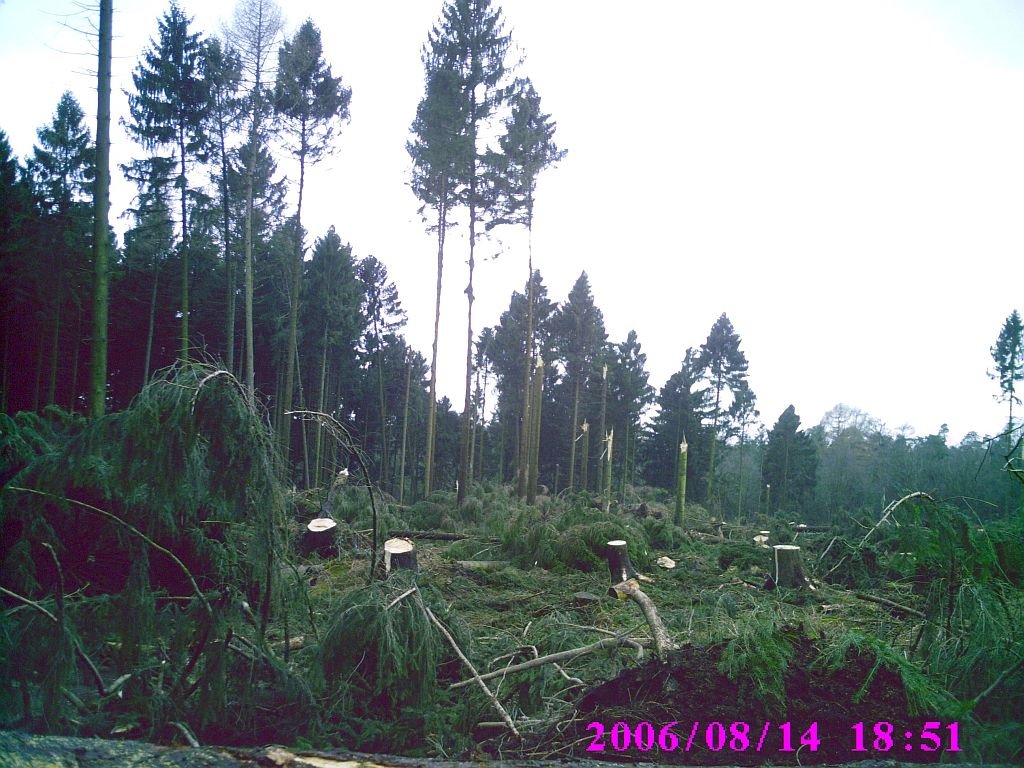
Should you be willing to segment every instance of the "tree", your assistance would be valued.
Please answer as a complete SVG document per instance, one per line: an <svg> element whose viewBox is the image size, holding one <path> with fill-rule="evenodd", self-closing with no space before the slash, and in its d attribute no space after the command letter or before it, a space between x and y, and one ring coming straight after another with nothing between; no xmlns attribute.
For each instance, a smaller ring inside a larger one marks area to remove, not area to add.
<svg viewBox="0 0 1024 768"><path fill-rule="evenodd" d="M700 501L706 472L700 470L706 465L708 441L703 423L708 412L710 391L706 386L701 386L703 378L699 352L692 347L687 349L679 371L673 374L659 391L656 401L657 411L650 424L643 446L643 476L648 483L665 488L675 488L679 455L679 446L685 440L688 446L687 477L687 496Z"/></svg>
<svg viewBox="0 0 1024 768"><path fill-rule="evenodd" d="M520 446L517 475L517 495L526 495L526 485L529 474L529 441L527 437L531 421L529 413L531 376L535 368L534 359L533 312L535 298L532 292L533 259L532 234L536 188L540 172L564 158L566 152L558 148L554 141L556 126L549 115L541 112L540 99L530 80L519 81L512 100L510 117L505 121L506 133L499 140L501 151L488 153L487 160L492 169L491 180L494 188L496 215L489 226L501 223L517 223L525 226L528 234L528 269L527 320L523 385L523 409L520 428Z"/></svg>
<svg viewBox="0 0 1024 768"><path fill-rule="evenodd" d="M654 391L649 382L649 375L646 369L646 354L642 352L636 331L630 330L625 341L614 345L609 372L609 387L611 403L611 426L619 437L615 440L621 458L623 488L630 478L630 462L635 460L635 449L642 415L654 400Z"/></svg>
<svg viewBox="0 0 1024 768"><path fill-rule="evenodd" d="M273 0L240 0L235 8L232 25L226 30L227 40L239 54L242 70L242 87L244 94L247 125L247 145L250 149L246 157L244 179L245 214L243 231L245 280L244 287L245 309L245 382L250 401L255 399L255 343L253 310L254 300L254 275L253 253L255 233L255 202L258 153L255 149L264 143L263 123L268 113L271 100L265 85L267 78L274 74L268 71L271 52L284 25L280 9Z"/></svg>
<svg viewBox="0 0 1024 768"><path fill-rule="evenodd" d="M568 489L575 489L576 443L580 420L580 398L598 356L604 348L607 339L601 310L594 303L587 274L583 272L574 284L565 303L561 305L553 322L556 350L566 369L566 384L572 392L571 426L569 452L569 474Z"/></svg>
<svg viewBox="0 0 1024 768"><path fill-rule="evenodd" d="M360 260L356 272L362 294L362 313L366 323L362 344L362 353L368 361L372 361L376 374L376 389L378 405L380 460L380 477L382 485L390 482L388 455L388 435L387 431L388 411L386 398L384 353L388 343L406 323L406 314L400 303L396 286L390 280L386 266L372 255Z"/></svg>
<svg viewBox="0 0 1024 768"><path fill-rule="evenodd" d="M465 184L465 200L469 215L469 255L468 259L466 365L464 408L460 444L460 461L458 503L464 502L470 481L470 432L473 418L472 397L474 335L472 330L473 286L478 219L489 207L484 191L483 178L483 147L479 146L482 128L505 98L499 86L506 77L505 58L510 39L503 29L503 19L500 9L492 7L490 0L448 0L439 26L434 28L428 38L429 58L427 65L432 70L446 70L454 76L452 83L460 96L459 103L465 107L461 112L464 122L459 132L466 136L469 152L467 162L460 162L458 167L462 174L457 180Z"/></svg>
<svg viewBox="0 0 1024 768"><path fill-rule="evenodd" d="M806 510L812 498L817 460L814 442L806 432L799 431L800 420L791 404L780 416L770 431L764 457L763 480L770 486L769 511L782 510L788 513L799 513Z"/></svg>
<svg viewBox="0 0 1024 768"><path fill-rule="evenodd" d="M714 324L700 352L700 363L711 386L712 405L711 410L711 443L708 467L708 498L712 496L716 449L723 417L723 393L727 388L734 400L739 391L746 386L748 363L744 354L739 348L740 340L727 316L724 312Z"/></svg>
<svg viewBox="0 0 1024 768"><path fill-rule="evenodd" d="M465 177L464 166L469 162L473 149L465 129L468 106L460 87L457 73L436 67L431 49L425 47L422 56L426 72L426 91L418 106L416 116L411 128L415 138L406 144L413 163L411 188L422 203L421 214L428 206L434 210L437 221L429 227L437 233L437 267L434 326L430 368L430 391L428 405L424 473L424 494L429 494L432 488L436 435L436 404L437 362L445 239L448 228L453 225L449 218L451 210L458 204L460 179Z"/></svg>
<svg viewBox="0 0 1024 768"><path fill-rule="evenodd" d="M181 358L187 360L189 356L189 284L190 280L188 199L189 195L188 168L192 160L204 158L207 141L206 124L209 105L209 84L204 75L206 47L199 35L188 30L191 20L173 3L158 23L159 41L153 41L133 73L135 93L128 96L131 120L127 125L130 133L147 149L168 145L174 149L180 172L175 181L180 193L180 247L182 263L181 320Z"/></svg>
<svg viewBox="0 0 1024 768"><path fill-rule="evenodd" d="M92 244L95 275L92 303L92 361L89 385L89 413L94 418L102 417L106 390L106 339L108 335L108 316L110 289L110 260L111 168L111 62L113 55L114 0L99 0L99 49L96 79L96 165Z"/></svg>
<svg viewBox="0 0 1024 768"><path fill-rule="evenodd" d="M59 102L52 122L37 131L39 144L35 145L29 169L43 221L40 237L42 269L50 278L57 278L42 298L49 304L50 346L49 384L46 399L50 403L56 402L56 388L65 310L70 297L74 306L82 306L86 289L83 278L93 210L87 202L95 174L95 154L81 107L70 92L65 92ZM75 393L70 391L69 400L73 409Z"/></svg>
<svg viewBox="0 0 1024 768"><path fill-rule="evenodd" d="M274 98L274 112L284 123L283 134L288 137L289 147L299 164L298 198L295 219L296 240L292 262L288 345L285 362L285 385L280 401L283 412L291 409L295 377L300 300L304 254L302 239L302 210L306 163L315 163L331 150L331 141L338 124L349 117L350 90L342 85L340 77L333 77L330 66L324 61L320 33L311 20L306 20L291 40L286 40L280 47ZM291 420L283 417L281 438L284 451L288 450Z"/></svg>
<svg viewBox="0 0 1024 768"><path fill-rule="evenodd" d="M1000 393L997 399L1007 402L1009 411L1008 416L1008 436L1011 440L1015 429L1013 410L1014 403L1020 404L1021 400L1017 395L1017 382L1024 381L1024 337L1021 316L1017 310L1013 310L1006 319L994 345L990 350L996 368L988 375L999 384Z"/></svg>
<svg viewBox="0 0 1024 768"><path fill-rule="evenodd" d="M242 104L238 96L241 79L241 62L237 52L216 38L211 38L207 43L205 57L205 75L209 85L210 103L209 117L210 125L209 129L216 153L217 169L213 174L219 188L221 212L221 234L225 272L226 291L225 310L225 364L228 370L235 372L235 329L237 282L235 274L235 256L232 250L231 230L234 201L230 194L229 179L231 168L231 159L227 143L228 134L237 121Z"/></svg>

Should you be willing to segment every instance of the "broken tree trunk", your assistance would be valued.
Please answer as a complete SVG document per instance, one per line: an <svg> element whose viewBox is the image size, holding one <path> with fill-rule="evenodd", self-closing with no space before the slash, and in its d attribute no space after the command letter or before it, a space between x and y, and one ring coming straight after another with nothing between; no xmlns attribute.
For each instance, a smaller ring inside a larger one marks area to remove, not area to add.
<svg viewBox="0 0 1024 768"><path fill-rule="evenodd" d="M403 569L417 571L417 560L415 546L411 540L403 538L392 538L384 543L384 557L385 573Z"/></svg>
<svg viewBox="0 0 1024 768"><path fill-rule="evenodd" d="M664 662L667 652L676 648L676 646L660 618L652 600L639 587L639 581L642 577L634 570L629 556L627 543L623 540L614 540L607 543L607 557L613 585L608 590L609 596L619 599L631 599L639 605L650 628L654 639L656 655Z"/></svg>
<svg viewBox="0 0 1024 768"><path fill-rule="evenodd" d="M804 574L800 552L801 547L793 545L774 545L776 567L775 572L775 584L781 587L801 589L810 587L809 582Z"/></svg>

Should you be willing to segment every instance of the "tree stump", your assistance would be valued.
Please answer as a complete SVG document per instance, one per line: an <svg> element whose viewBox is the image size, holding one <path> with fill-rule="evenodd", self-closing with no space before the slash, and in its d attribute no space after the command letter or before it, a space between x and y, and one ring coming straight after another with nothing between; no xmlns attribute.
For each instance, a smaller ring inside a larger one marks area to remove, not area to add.
<svg viewBox="0 0 1024 768"><path fill-rule="evenodd" d="M414 571L418 570L415 546L411 540L404 538L393 538L386 541L384 545L384 559L385 573L389 573L393 570L405 569Z"/></svg>
<svg viewBox="0 0 1024 768"><path fill-rule="evenodd" d="M803 571L801 556L801 547L793 545L774 545L776 567L775 572L775 584L781 587L801 589L811 587Z"/></svg>
<svg viewBox="0 0 1024 768"><path fill-rule="evenodd" d="M608 541L606 554L611 576L611 581L613 585L632 579L636 579L638 575L631 562L626 541L622 540Z"/></svg>
<svg viewBox="0 0 1024 768"><path fill-rule="evenodd" d="M305 555L316 553L325 558L335 557L339 554L336 541L337 529L337 523L332 518L324 516L315 518L308 523L302 537L299 550Z"/></svg>

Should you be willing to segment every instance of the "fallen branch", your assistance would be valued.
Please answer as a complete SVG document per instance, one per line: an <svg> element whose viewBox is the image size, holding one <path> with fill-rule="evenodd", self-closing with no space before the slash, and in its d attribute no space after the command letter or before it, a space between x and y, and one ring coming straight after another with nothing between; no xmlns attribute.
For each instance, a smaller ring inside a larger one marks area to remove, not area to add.
<svg viewBox="0 0 1024 768"><path fill-rule="evenodd" d="M855 596L859 599L889 607L907 614L916 616L923 619L927 619L926 614L916 609L908 607L887 599L856 591Z"/></svg>
<svg viewBox="0 0 1024 768"><path fill-rule="evenodd" d="M969 702L969 706L972 711L980 702L1000 687L1006 680L1020 669L1024 664L1024 655L1015 663L1001 673L997 679L986 689Z"/></svg>
<svg viewBox="0 0 1024 768"><path fill-rule="evenodd" d="M638 641L619 636L603 639L583 647L555 653L495 671L479 675L479 680L484 681L508 674L538 667L546 664L572 660L580 656L609 647L624 645L643 644L645 641ZM464 687L472 684L475 680L471 679L457 682L449 685L447 689L452 690Z"/></svg>
<svg viewBox="0 0 1024 768"><path fill-rule="evenodd" d="M464 654L446 628L423 601L417 591L417 596L420 606L430 620L447 640L464 665L469 669L475 680L501 716L506 725L517 738L521 738L519 733L509 714L487 686L471 662Z"/></svg>
<svg viewBox="0 0 1024 768"><path fill-rule="evenodd" d="M852 552L845 555L825 574L825 578L830 575L842 565L850 554L857 552L864 546L868 539L893 513L904 502L914 498L923 498L935 503L935 499L927 493L918 491L909 494L889 504L884 511L878 522L867 532L857 546L853 548Z"/></svg>
<svg viewBox="0 0 1024 768"><path fill-rule="evenodd" d="M497 541L497 539L489 537L480 537L467 534L453 533L437 531L403 530L392 530L387 534L391 537L443 541L459 541L471 538L477 539L484 538L489 541Z"/></svg>

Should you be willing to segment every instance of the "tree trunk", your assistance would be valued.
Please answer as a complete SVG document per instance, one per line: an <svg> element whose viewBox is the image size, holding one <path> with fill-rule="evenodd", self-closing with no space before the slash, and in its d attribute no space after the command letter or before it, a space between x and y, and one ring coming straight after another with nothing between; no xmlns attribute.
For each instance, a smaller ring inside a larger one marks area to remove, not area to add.
<svg viewBox="0 0 1024 768"><path fill-rule="evenodd" d="M415 545L411 540L404 538L392 538L384 543L384 561L385 573L389 574L393 571L402 570L418 570Z"/></svg>
<svg viewBox="0 0 1024 768"><path fill-rule="evenodd" d="M234 375L235 319L236 298L235 289L235 265L230 246L230 204L227 178L229 165L227 157L225 133L223 120L218 120L219 134L219 144L221 163L221 182L224 254L227 286L226 301L225 340L225 366Z"/></svg>
<svg viewBox="0 0 1024 768"><path fill-rule="evenodd" d="M585 492L589 489L588 479L589 459L589 424L585 419L581 427L581 433L580 438L582 442L581 454L581 490Z"/></svg>
<svg viewBox="0 0 1024 768"><path fill-rule="evenodd" d="M106 393L108 338L109 278L109 196L110 174L109 167L110 139L109 135L112 45L112 23L113 9L112 0L100 0L99 44L97 90L96 167L94 193L94 234L93 243L95 272L93 310L93 334L90 386L90 415L96 419L104 414Z"/></svg>
<svg viewBox="0 0 1024 768"><path fill-rule="evenodd" d="M60 266L57 271L58 276L56 289L55 310L55 316L53 326L53 342L51 352L50 370L47 403L56 403L56 387L59 355L63 296L63 270Z"/></svg>
<svg viewBox="0 0 1024 768"><path fill-rule="evenodd" d="M325 322L322 344L322 355L320 377L320 382L317 411L323 413L325 406L325 392L327 365L327 348L328 326ZM323 467L322 452L323 432L322 425L318 419L315 449L314 487L319 487L322 467Z"/></svg>
<svg viewBox="0 0 1024 768"><path fill-rule="evenodd" d="M147 339L144 366L143 387L148 382L151 364L152 349L155 321L155 311L157 300L160 262L158 260L155 265L154 277L152 290L148 323Z"/></svg>
<svg viewBox="0 0 1024 768"><path fill-rule="evenodd" d="M292 276L289 304L289 319L288 343L286 355L285 382L282 400L282 413L292 410L297 362L297 335L299 312L300 292L302 280L303 264L302 229L301 219L304 185L306 145L305 125L303 121L299 158L300 172L295 229L295 251L292 263ZM289 460L291 447L290 443L291 419L283 416L281 423L280 440L286 466Z"/></svg>
<svg viewBox="0 0 1024 768"><path fill-rule="evenodd" d="M529 438L530 442L528 455L529 475L527 483L527 503L532 506L536 503L539 469L539 451L541 431L541 418L543 399L544 367L542 359L538 356L536 362L532 386L533 404L531 410L531 417L532 423L529 432Z"/></svg>
<svg viewBox="0 0 1024 768"><path fill-rule="evenodd" d="M405 398L403 410L403 420L401 450L400 469L398 488L398 497L400 505L404 503L406 460L406 454L408 431L409 409L411 385L412 359L410 355L408 359L405 392Z"/></svg>
<svg viewBox="0 0 1024 768"><path fill-rule="evenodd" d="M179 136L178 141L181 164L181 222L182 230L181 249L182 271L181 308L182 315L181 328L181 359L187 363L190 349L189 338L189 316L190 250L187 220L187 196L185 142L183 130L179 128Z"/></svg>
<svg viewBox="0 0 1024 768"><path fill-rule="evenodd" d="M424 496L431 494L435 446L436 412L437 361L441 300L444 245L447 222L447 207L444 201L447 195L447 181L442 184L438 216L438 240L437 271L434 328L430 372L430 390L428 404L424 469Z"/></svg>
<svg viewBox="0 0 1024 768"><path fill-rule="evenodd" d="M571 493L575 488L576 445L578 425L578 411L580 391L580 377L576 376L574 388L572 423L569 463L569 475L567 488Z"/></svg>
<svg viewBox="0 0 1024 768"><path fill-rule="evenodd" d="M461 507L465 500L471 482L470 473L470 428L474 417L471 391L473 367L473 343L472 312L474 300L473 283L475 264L475 243L476 209L475 203L476 187L475 172L470 184L469 253L468 267L469 271L469 279L466 290L467 300L467 342L466 371L464 397L464 409L460 441L460 457L459 482L457 496L457 506Z"/></svg>
<svg viewBox="0 0 1024 768"><path fill-rule="evenodd" d="M688 446L684 437L680 444L677 465L676 496L675 512L673 521L675 525L682 526L684 518L687 470Z"/></svg>

